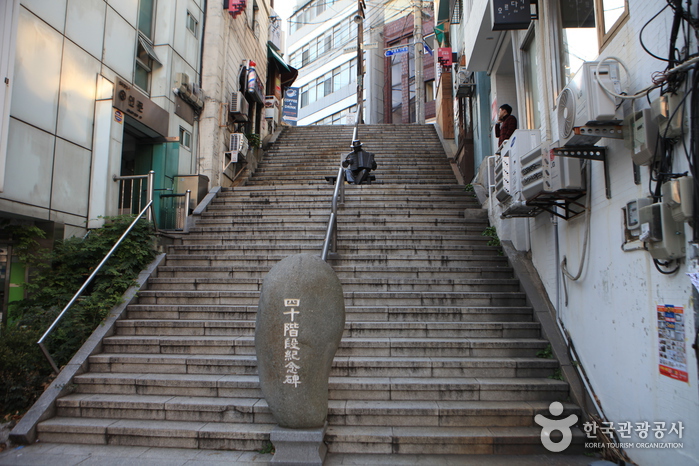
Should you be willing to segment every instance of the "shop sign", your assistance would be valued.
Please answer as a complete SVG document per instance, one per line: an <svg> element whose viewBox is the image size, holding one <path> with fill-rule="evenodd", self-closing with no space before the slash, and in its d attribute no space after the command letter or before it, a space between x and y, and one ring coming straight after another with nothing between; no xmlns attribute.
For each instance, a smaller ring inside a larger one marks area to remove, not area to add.
<svg viewBox="0 0 699 466"><path fill-rule="evenodd" d="M169 123L169 113L163 109L135 88L119 79L113 102L113 106L125 114L130 116L156 132L162 136L167 138Z"/></svg>
<svg viewBox="0 0 699 466"><path fill-rule="evenodd" d="M299 88L290 88L285 91L283 110L282 115L282 121L287 123L293 126L297 126L298 116L299 92Z"/></svg>
<svg viewBox="0 0 699 466"><path fill-rule="evenodd" d="M230 15L234 18L243 12L246 8L246 0L224 0L224 4Z"/></svg>
<svg viewBox="0 0 699 466"><path fill-rule="evenodd" d="M453 63L453 59L452 50L450 47L442 47L438 49L438 61L441 67L450 69Z"/></svg>

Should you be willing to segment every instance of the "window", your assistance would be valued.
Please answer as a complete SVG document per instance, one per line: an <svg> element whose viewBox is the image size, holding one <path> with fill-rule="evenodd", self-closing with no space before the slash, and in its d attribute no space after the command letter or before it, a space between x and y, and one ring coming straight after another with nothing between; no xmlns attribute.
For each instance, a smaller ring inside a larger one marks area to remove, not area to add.
<svg viewBox="0 0 699 466"><path fill-rule="evenodd" d="M627 0L595 0L596 15L597 23L597 29L600 45L603 47L614 36L621 26L628 18L628 9Z"/></svg>
<svg viewBox="0 0 699 466"><path fill-rule="evenodd" d="M435 81L433 80L427 80L429 81L425 81L425 102L431 102L435 100Z"/></svg>
<svg viewBox="0 0 699 466"><path fill-rule="evenodd" d="M180 146L189 150L191 150L191 133L181 126L179 129L179 136Z"/></svg>
<svg viewBox="0 0 699 466"><path fill-rule="evenodd" d="M560 74L562 83L561 89L565 86L579 69L584 61L593 61L598 55L599 47L597 33L595 26L595 14L593 0L580 1L576 0L560 0L559 4L560 10L560 59L561 67Z"/></svg>
<svg viewBox="0 0 699 466"><path fill-rule="evenodd" d="M153 25L155 0L140 0L139 6L138 29L143 35L149 39L153 40Z"/></svg>
<svg viewBox="0 0 699 466"><path fill-rule="evenodd" d="M536 38L533 27L531 28L522 48L523 64L524 68L526 117L527 129L537 129L541 127L541 119L539 106L540 98L538 75L538 56L536 42Z"/></svg>
<svg viewBox="0 0 699 466"><path fill-rule="evenodd" d="M191 12L187 11L187 19L186 26L189 31L196 37L197 37L198 26L198 22L194 17Z"/></svg>
<svg viewBox="0 0 699 466"><path fill-rule="evenodd" d="M153 47L153 25L155 5L155 0L140 0L139 5L138 28L138 41L136 53L134 76L134 84L147 94L149 93L150 89L151 72L155 63L160 63Z"/></svg>

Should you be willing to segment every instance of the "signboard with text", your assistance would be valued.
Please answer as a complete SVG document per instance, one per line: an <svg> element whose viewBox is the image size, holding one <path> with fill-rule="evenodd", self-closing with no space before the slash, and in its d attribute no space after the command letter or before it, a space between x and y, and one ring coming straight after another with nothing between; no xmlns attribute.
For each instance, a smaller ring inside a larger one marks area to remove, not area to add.
<svg viewBox="0 0 699 466"><path fill-rule="evenodd" d="M299 88L288 88L284 94L284 102L282 114L282 121L292 126L297 126L298 118L299 94Z"/></svg>

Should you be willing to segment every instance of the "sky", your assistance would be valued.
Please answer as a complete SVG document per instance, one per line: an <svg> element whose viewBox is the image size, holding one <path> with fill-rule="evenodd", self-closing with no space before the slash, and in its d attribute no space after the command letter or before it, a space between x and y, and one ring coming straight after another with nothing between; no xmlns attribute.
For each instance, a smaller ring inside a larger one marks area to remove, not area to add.
<svg viewBox="0 0 699 466"><path fill-rule="evenodd" d="M283 24L282 29L287 32L287 20L291 15L293 11L296 2L289 0L279 0L275 2L274 11L279 14L283 20Z"/></svg>

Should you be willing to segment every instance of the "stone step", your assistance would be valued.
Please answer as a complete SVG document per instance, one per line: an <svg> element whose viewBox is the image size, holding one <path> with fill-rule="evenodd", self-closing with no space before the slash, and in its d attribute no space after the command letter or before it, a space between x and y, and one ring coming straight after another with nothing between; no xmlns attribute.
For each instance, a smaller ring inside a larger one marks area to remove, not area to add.
<svg viewBox="0 0 699 466"><path fill-rule="evenodd" d="M446 323L414 322L397 322L385 323L348 321L345 325L344 338L513 338L540 338L540 327L538 323L526 322L450 322ZM169 319L125 319L117 322L116 326L119 336L254 336L255 324L253 320L215 319Z"/></svg>
<svg viewBox="0 0 699 466"><path fill-rule="evenodd" d="M359 266L363 265L390 266L398 267L402 266L423 267L484 267L507 266L507 258L493 254L470 255L466 254L449 256L422 254L363 254L351 253L342 257L344 264ZM168 255L167 260L167 266L183 266L238 267L253 263L270 267L287 257L290 253L280 254L273 252L266 255L252 250L249 254L226 254L216 255L192 254ZM308 252L304 248L298 247L295 252ZM320 247L316 250L319 256L322 248Z"/></svg>
<svg viewBox="0 0 699 466"><path fill-rule="evenodd" d="M217 450L230 450L259 451L269 443L269 434L276 424L215 423L205 422L165 421L130 419L57 417L38 423L37 430L42 442L105 445L124 445L154 447L185 448Z"/></svg>
<svg viewBox="0 0 699 466"><path fill-rule="evenodd" d="M361 244L375 244L408 243L416 245L449 245L462 246L474 248L483 248L491 238L480 235L445 235L439 236L416 233L411 235L407 234L383 235L362 234L358 233L353 235L345 234L338 234L338 242L341 246L346 242ZM280 243L285 244L289 242L290 238L289 234L275 233L256 233L252 238L245 238L245 243L241 243L240 235L234 233L226 234L199 234L195 236L182 237L182 245L169 246L168 250L176 254L195 251L202 249L233 246L238 247L244 247L244 245L261 244L275 245ZM316 234L306 233L293 235L293 242L298 243L305 243L322 244L325 234L320 232Z"/></svg>
<svg viewBox="0 0 699 466"><path fill-rule="evenodd" d="M532 308L522 306L502 307L457 307L435 306L405 307L379 306L346 306L346 322L416 322L433 323L437 322L449 325L453 323L498 322L532 322ZM171 305L141 304L131 304L128 308L128 315L130 319L150 319L159 320L166 319L189 320L207 319L218 320L249 320L254 321L256 317L257 305L242 306L222 305L189 305L175 304Z"/></svg>
<svg viewBox="0 0 699 466"><path fill-rule="evenodd" d="M452 306L466 305L473 306L524 306L527 297L521 292L394 292L390 291L364 292L348 291L344 293L346 306L367 306L388 305L396 307L401 306ZM241 291L237 292L217 291L191 291L145 290L138 293L138 304L180 304L235 305L257 305L259 298L259 291Z"/></svg>
<svg viewBox="0 0 699 466"><path fill-rule="evenodd" d="M534 416L539 414L549 416L548 401L459 401L437 400L416 401L412 400L329 400L328 413L328 426L383 426L464 427L468 426L525 427L534 426ZM261 398L217 397L166 395L140 395L80 394L69 395L57 401L57 416L69 418L102 418L197 422L212 422L258 424L276 424L265 400ZM562 416L581 415L581 410L573 404L565 403Z"/></svg>
<svg viewBox="0 0 699 466"><path fill-rule="evenodd" d="M466 280L434 279L430 280L422 279L404 280L360 278L341 278L341 282L345 291L412 291L455 292L474 291L519 291L519 281L515 279L482 279ZM148 283L147 290L194 291L260 291L263 282L262 278L235 279L225 278L200 278L184 277L182 278L151 278Z"/></svg>
<svg viewBox="0 0 699 466"><path fill-rule="evenodd" d="M567 397L566 384L549 378L529 379L528 383L522 380L515 384L513 378L506 379L462 377L346 377L330 376L329 381L329 400L334 402L354 400L361 401L433 401L474 402L486 407L495 403L534 403L538 401L552 402L557 397ZM193 373L171 374L152 372L148 375L138 372L91 372L75 377L75 394L95 394L138 395L243 398L262 398L257 375L242 375ZM528 400L510 399L505 391L509 388L513 390L527 389L532 391ZM547 395L554 398L546 399Z"/></svg>
<svg viewBox="0 0 699 466"><path fill-rule="evenodd" d="M550 453L541 443L541 427L379 427L357 426L331 426L326 433L325 439L330 453L342 453L346 454L357 453L369 454L406 455L424 454L429 455L460 455L464 454L501 455L537 455ZM572 428L573 438L572 446L565 451L569 454L583 454L585 434L579 428ZM556 442L559 437L553 437Z"/></svg>
<svg viewBox="0 0 699 466"><path fill-rule="evenodd" d="M371 278L382 279L389 276L393 279L419 278L424 279L449 279L457 274L464 279L489 278L512 278L512 269L503 262L498 266L488 265L490 266L462 268L443 266L445 267L433 267L389 266L385 265L373 267L366 265L355 265L335 266L335 270L340 278ZM166 265L158 267L158 277L182 278L189 276L193 278L257 278L262 277L268 272L272 265L239 265L234 268L228 267L194 266L171 266Z"/></svg>
<svg viewBox="0 0 699 466"><path fill-rule="evenodd" d="M327 223L319 222L297 223L293 224L277 222L273 223L255 223L241 224L237 222L227 226L219 222L212 222L204 226L196 226L190 229L190 238L203 233L207 235L218 234L240 239L241 235L270 234L284 232L289 238L293 235L318 234L325 234L327 227ZM338 231L340 235L363 235L380 234L384 235L413 233L420 234L426 234L435 230L435 225L425 224L383 224L351 223L338 221ZM488 224L484 222L467 222L463 220L457 224L446 224L442 222L438 228L448 234L463 233L467 235L482 234Z"/></svg>
<svg viewBox="0 0 699 466"><path fill-rule="evenodd" d="M509 338L501 336L489 337L478 335L471 338L439 338L377 337L361 338L349 337L343 338L335 357L363 357L380 358L391 357L402 358L407 357L478 358L501 357L534 357L549 345L546 341L535 338ZM184 354L195 355L255 355L254 335L201 335L194 338L189 335L118 335L105 338L103 342L103 352L113 354L164 355Z"/></svg>

